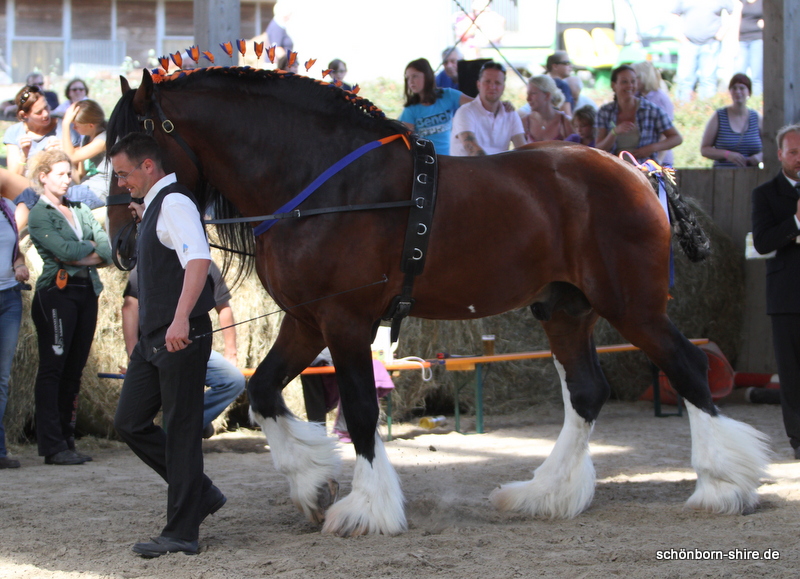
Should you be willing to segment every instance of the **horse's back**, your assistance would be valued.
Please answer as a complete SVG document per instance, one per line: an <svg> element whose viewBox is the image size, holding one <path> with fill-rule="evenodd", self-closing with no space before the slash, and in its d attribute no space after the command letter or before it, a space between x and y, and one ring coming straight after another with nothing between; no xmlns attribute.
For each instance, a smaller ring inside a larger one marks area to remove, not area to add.
<svg viewBox="0 0 800 579"><path fill-rule="evenodd" d="M483 157L440 157L439 190L426 270L436 272L436 284L452 279L444 294L461 298L467 288L475 302L493 305L483 315L527 305L541 288L553 281L566 281L580 287L598 283L623 267L630 251L668 251L669 229L666 218L646 178L635 168L605 153L579 145L544 143L506 153ZM425 287L425 274L419 281Z"/></svg>

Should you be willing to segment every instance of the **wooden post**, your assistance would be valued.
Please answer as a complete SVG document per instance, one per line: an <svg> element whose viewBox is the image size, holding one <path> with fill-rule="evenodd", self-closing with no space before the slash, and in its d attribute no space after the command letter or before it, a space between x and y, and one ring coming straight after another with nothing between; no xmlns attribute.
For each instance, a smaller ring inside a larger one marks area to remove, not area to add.
<svg viewBox="0 0 800 579"><path fill-rule="evenodd" d="M241 36L240 7L240 0L194 0L194 38L201 51L208 50L215 56L215 64L222 66L238 65L238 53L234 42ZM220 47L220 43L233 42L234 54L231 60Z"/></svg>
<svg viewBox="0 0 800 579"><path fill-rule="evenodd" d="M800 22L800 4L794 0L771 0L764 3L764 121L763 126L765 138L763 145L765 168L770 176L778 173L777 148L774 137L780 127L789 124L800 122L800 36L797 32Z"/></svg>

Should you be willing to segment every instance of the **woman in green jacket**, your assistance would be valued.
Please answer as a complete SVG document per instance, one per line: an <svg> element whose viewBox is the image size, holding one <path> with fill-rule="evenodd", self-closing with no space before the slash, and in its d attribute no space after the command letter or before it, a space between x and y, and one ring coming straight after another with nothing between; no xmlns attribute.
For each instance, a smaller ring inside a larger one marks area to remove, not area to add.
<svg viewBox="0 0 800 579"><path fill-rule="evenodd" d="M42 272L37 281L31 311L38 337L39 365L35 387L35 418L39 454L45 457L45 464L68 465L81 464L92 458L75 450L74 433L81 376L93 341L98 309L98 295L103 289L96 269L111 263L111 249L106 233L84 204L67 200L65 195L71 182L71 165L69 157L62 151L53 149L37 154L29 165L29 178L41 197L30 212L28 226L30 237L43 262Z"/></svg>

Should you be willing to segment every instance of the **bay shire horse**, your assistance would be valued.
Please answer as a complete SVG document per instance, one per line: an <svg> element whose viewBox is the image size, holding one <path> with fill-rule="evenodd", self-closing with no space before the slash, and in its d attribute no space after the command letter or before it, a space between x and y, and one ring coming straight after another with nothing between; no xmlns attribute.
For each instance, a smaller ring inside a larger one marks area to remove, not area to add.
<svg viewBox="0 0 800 579"><path fill-rule="evenodd" d="M387 119L371 102L327 83L284 72L233 68L212 68L167 76L145 70L139 88L132 91L123 81L123 95L109 122L109 143L132 131L151 130L180 181L193 188L203 206L212 201L216 218L244 215L246 223L220 225L221 235L232 249L254 249L256 273L271 296L286 312L277 339L248 384L252 416L266 435L276 469L288 478L292 501L311 521L324 522L322 531L343 535L370 533L398 534L407 528L402 488L377 431L378 415L370 348L379 321L387 315L408 278L401 270L414 171L414 148L419 146L399 123ZM430 225L415 226L414 234L429 229L425 268L414 280L410 315L430 319L474 319L528 306L544 326L562 386L566 420L551 455L535 470L533 480L503 484L489 496L496 508L543 517L571 518L588 508L593 497L595 473L588 449L589 435L611 390L600 369L593 339L593 325L601 315L663 370L686 401L692 434L692 463L697 473L696 489L687 502L692 507L722 514L752 510L768 455L765 437L751 427L722 415L713 404L707 381L707 357L681 334L666 316L671 231L668 219L647 179L638 169L594 148L546 143L528 149L478 158L438 157L438 195ZM338 460L334 442L320 425L298 420L285 406L281 390L327 346L332 353L345 416L357 457L350 495L336 502ZM299 205L300 213L333 207L354 209L264 222L261 216L293 212L291 200L331 167L338 169ZM346 166L339 161L368 143L379 144ZM127 210L109 216L114 234ZM365 204L394 204L363 210Z"/></svg>

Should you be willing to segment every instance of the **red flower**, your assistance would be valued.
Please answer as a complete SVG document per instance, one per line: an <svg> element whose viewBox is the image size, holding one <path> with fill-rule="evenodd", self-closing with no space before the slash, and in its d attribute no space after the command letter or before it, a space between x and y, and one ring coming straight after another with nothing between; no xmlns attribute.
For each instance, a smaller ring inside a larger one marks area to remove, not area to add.
<svg viewBox="0 0 800 579"><path fill-rule="evenodd" d="M214 62L214 57L212 53L208 51L204 51L203 50L202 55L213 64Z"/></svg>
<svg viewBox="0 0 800 579"><path fill-rule="evenodd" d="M235 42L237 43L237 47L242 56L245 56L246 52L246 40L244 39L239 39Z"/></svg>
<svg viewBox="0 0 800 579"><path fill-rule="evenodd" d="M306 61L304 65L307 72L308 72L311 67L316 63L316 59L310 59Z"/></svg>
<svg viewBox="0 0 800 579"><path fill-rule="evenodd" d="M178 68L182 68L182 58L180 52L175 53L171 55L172 60Z"/></svg>
<svg viewBox="0 0 800 579"><path fill-rule="evenodd" d="M230 42L225 42L227 43L220 44L220 46L226 54L230 57L232 57L233 50L232 43Z"/></svg>
<svg viewBox="0 0 800 579"><path fill-rule="evenodd" d="M264 50L264 43L262 42L254 42L254 50L256 54L257 58L261 58L262 55Z"/></svg>
<svg viewBox="0 0 800 579"><path fill-rule="evenodd" d="M187 55L196 63L198 63L200 55L199 47L196 45L194 45L187 50Z"/></svg>

